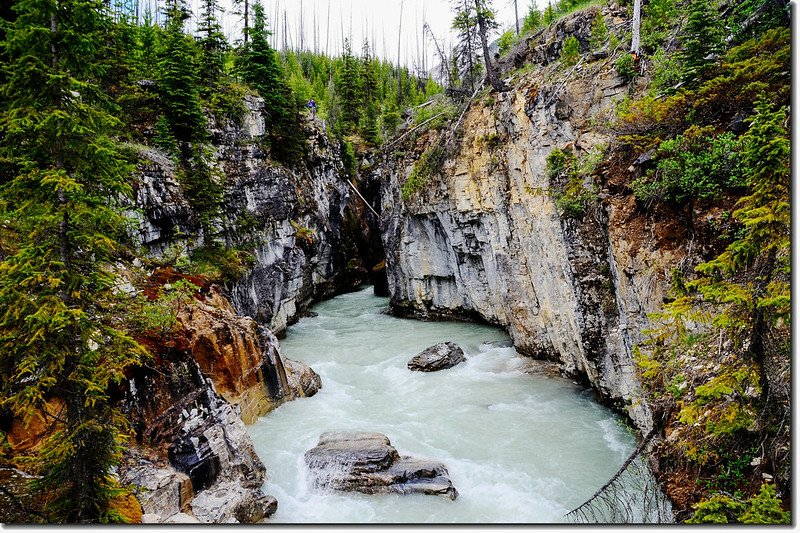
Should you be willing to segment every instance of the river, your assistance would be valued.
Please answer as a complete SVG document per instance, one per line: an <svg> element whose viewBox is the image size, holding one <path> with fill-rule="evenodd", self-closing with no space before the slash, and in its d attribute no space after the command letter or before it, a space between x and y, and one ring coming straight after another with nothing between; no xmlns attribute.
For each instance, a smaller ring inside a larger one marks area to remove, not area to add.
<svg viewBox="0 0 800 533"><path fill-rule="evenodd" d="M287 403L248 427L269 475L263 490L279 499L278 510L269 522L376 523L551 523L564 521L564 514L584 501L611 477L635 447L635 436L616 414L595 402L590 393L568 380L524 373L528 361L514 350L507 334L499 328L468 323L414 321L387 316L388 299L374 296L371 287L318 304L313 309L319 316L302 319L290 328L281 344L283 356L310 364L322 379L322 389L313 397ZM460 496L455 500L423 495L364 495L356 493L316 492L307 486L303 454L316 445L319 435L326 431L374 431L386 434L399 453L443 461ZM435 373L410 372L406 366L408 360L431 344L453 340L466 352L467 363Z"/></svg>

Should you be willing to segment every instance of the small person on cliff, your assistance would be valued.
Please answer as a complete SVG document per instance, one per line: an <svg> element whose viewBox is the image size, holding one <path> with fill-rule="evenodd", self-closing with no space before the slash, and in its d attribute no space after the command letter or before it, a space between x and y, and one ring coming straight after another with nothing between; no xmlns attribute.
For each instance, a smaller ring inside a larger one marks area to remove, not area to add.
<svg viewBox="0 0 800 533"><path fill-rule="evenodd" d="M314 98L310 99L306 105L306 107L310 109L312 116L312 120L315 120L316 118L317 105L314 99L312 99Z"/></svg>

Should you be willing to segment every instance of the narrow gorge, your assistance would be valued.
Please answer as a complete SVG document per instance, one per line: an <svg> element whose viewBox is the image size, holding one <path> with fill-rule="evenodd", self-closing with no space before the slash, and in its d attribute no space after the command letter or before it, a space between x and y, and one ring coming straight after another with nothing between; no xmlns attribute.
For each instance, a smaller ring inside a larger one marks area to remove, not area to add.
<svg viewBox="0 0 800 533"><path fill-rule="evenodd" d="M536 4L494 43L487 36L498 24L487 0L458 3L452 25L460 44L442 47L426 21L422 40L434 46L439 67L417 71L376 58L376 43L354 56L343 29L341 58L313 52L279 42L269 29L270 7L245 1L243 40L220 48L213 62L205 54L227 38L212 23L220 6L209 2L194 40L184 33L190 10L177 0L157 20L108 15L99 1L63 0L75 17L60 18L58 1L46 19L23 0L0 23L1 84L10 101L0 105L0 348L6 351L0 371L0 522L11 523L243 524L248 523L786 523L791 520L790 150L790 44L785 2L664 0L639 1ZM24 97L25 60L26 23L65 38L39 53L59 96ZM126 60L60 61L55 49L79 37L101 51L102 33ZM52 104L52 120L72 124L40 138L37 125Z"/></svg>

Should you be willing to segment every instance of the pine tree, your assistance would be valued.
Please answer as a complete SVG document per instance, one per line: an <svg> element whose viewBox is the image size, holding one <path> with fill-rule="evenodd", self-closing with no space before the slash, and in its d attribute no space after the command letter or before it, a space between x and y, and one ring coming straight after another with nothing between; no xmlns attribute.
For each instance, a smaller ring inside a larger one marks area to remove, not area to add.
<svg viewBox="0 0 800 533"><path fill-rule="evenodd" d="M363 48L362 68L363 92L363 106L364 112L362 118L361 134L364 139L372 145L376 145L379 141L378 137L379 133L378 126L378 108L379 88L375 62L370 55L370 49L369 42L365 40Z"/></svg>
<svg viewBox="0 0 800 533"><path fill-rule="evenodd" d="M357 128L361 117L362 86L361 75L358 61L352 54L351 46L348 39L345 38L342 57L342 69L336 83L336 89L339 95L341 107L341 129L345 135L352 132Z"/></svg>
<svg viewBox="0 0 800 533"><path fill-rule="evenodd" d="M470 93L474 91L476 79L478 75L476 64L476 50L480 46L476 30L476 23L473 4L468 0L464 0L456 5L454 9L455 15L451 26L457 33L457 43L453 55L454 69L459 72L459 77L463 80L462 85L469 88Z"/></svg>
<svg viewBox="0 0 800 533"><path fill-rule="evenodd" d="M687 22L682 37L683 50L681 54L682 66L682 80L688 84L695 82L709 63L713 61L713 57L721 52L723 48L723 34L720 26L721 22L715 6L711 0L691 0L689 5Z"/></svg>
<svg viewBox="0 0 800 533"><path fill-rule="evenodd" d="M110 21L100 0L20 0L13 6L19 18L7 27L7 38L2 44L7 61L7 79L1 94L8 105L0 119L0 159L9 161L13 170L9 180L0 186L0 210L12 215L15 233L0 266L0 409L22 419L40 415L56 429L44 439L41 449L24 463L41 475L32 488L46 493L48 520L55 522L113 522L122 520L110 503L121 490L111 473L120 461L127 432L125 419L113 405L109 392L123 377L123 369L138 362L143 352L124 332L124 322L114 296L114 277L107 267L116 254L123 223L117 204L121 197L132 195L128 179L131 170L111 136L120 124L106 110L108 104L95 82L102 78L103 39L108 35Z"/></svg>
<svg viewBox="0 0 800 533"><path fill-rule="evenodd" d="M486 76L494 90L499 91L503 91L508 90L500 79L490 53L488 41L490 32L496 30L499 26L495 19L495 14L491 7L491 0L475 0L475 11L478 30L484 57L484 65L486 72Z"/></svg>
<svg viewBox="0 0 800 533"><path fill-rule="evenodd" d="M203 142L207 137L207 122L200 102L195 49L195 45L192 39L184 33L184 22L189 16L181 0L173 0L166 13L167 21L163 36L163 42L158 56L157 71L158 88L164 116L171 129L172 135L178 142L183 157L188 159L190 150L186 143L195 142Z"/></svg>
<svg viewBox="0 0 800 533"><path fill-rule="evenodd" d="M269 44L269 34L264 9L260 2L256 2L252 4L253 24L249 29L249 42L245 45L239 61L239 66L243 79L265 99L266 126L268 130L271 149L274 156L279 160L285 162L295 161L304 154L305 138L300 126L295 98L285 80L276 54Z"/></svg>
<svg viewBox="0 0 800 533"><path fill-rule="evenodd" d="M203 0L201 5L202 9L198 29L200 36L199 43L201 52L200 59L200 80L202 92L208 96L217 89L223 73L224 61L224 53L227 47L227 43L222 32L222 28L216 14L220 9L219 0Z"/></svg>

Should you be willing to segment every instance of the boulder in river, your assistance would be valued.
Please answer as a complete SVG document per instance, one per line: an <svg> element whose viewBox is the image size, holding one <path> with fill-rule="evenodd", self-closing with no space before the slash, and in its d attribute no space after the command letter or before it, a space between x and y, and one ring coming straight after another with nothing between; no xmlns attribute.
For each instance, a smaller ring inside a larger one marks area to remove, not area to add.
<svg viewBox="0 0 800 533"><path fill-rule="evenodd" d="M400 455L385 435L378 433L354 432L328 432L321 435L317 446L305 453L305 461L308 468L312 485L318 488L330 488L343 491L355 491L368 494L385 493L442 495L454 500L459 495L449 479L446 467L440 462Z"/></svg>
<svg viewBox="0 0 800 533"><path fill-rule="evenodd" d="M463 350L458 346L450 341L443 343L439 343L428 348L410 360L407 365L410 370L426 372L436 371L453 367L465 361L466 361Z"/></svg>

